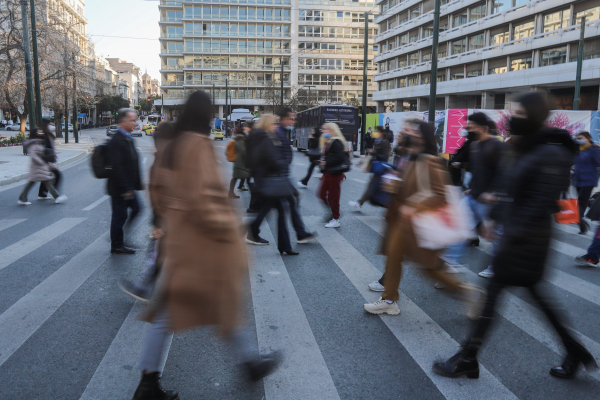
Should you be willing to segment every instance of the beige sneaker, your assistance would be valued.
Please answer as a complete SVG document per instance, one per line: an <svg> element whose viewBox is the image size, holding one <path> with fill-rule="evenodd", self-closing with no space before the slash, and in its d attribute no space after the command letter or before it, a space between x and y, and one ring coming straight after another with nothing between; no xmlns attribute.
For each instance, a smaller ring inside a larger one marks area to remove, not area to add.
<svg viewBox="0 0 600 400"><path fill-rule="evenodd" d="M399 315L400 311L398 307L396 300L391 304L387 303L387 301L381 298L374 303L364 304L364 309L371 314L375 314L380 315L380 314Z"/></svg>

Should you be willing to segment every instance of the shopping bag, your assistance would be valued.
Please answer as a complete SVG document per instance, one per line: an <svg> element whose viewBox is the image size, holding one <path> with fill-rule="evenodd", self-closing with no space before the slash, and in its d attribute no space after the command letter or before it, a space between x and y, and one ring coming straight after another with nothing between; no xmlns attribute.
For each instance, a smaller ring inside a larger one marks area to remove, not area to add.
<svg viewBox="0 0 600 400"><path fill-rule="evenodd" d="M446 205L440 208L417 213L412 219L413 230L417 240L418 247L426 249L437 250L444 249L454 244L477 237L476 231L474 231L470 213L465 202L461 202L461 191L459 187L448 185L445 186L446 200ZM422 195L427 196L431 191L429 175L429 161L427 156L420 156L416 166L418 190Z"/></svg>
<svg viewBox="0 0 600 400"><path fill-rule="evenodd" d="M554 214L555 219L556 223L561 224L574 224L579 223L579 219L578 200L575 198L564 198L563 199L561 195L561 199L557 200L560 211Z"/></svg>

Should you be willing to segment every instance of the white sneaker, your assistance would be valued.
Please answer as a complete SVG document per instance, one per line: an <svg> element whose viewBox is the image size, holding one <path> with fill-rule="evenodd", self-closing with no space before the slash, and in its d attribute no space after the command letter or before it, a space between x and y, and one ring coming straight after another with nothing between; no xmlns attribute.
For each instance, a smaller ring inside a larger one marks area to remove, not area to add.
<svg viewBox="0 0 600 400"><path fill-rule="evenodd" d="M339 219L332 219L324 226L327 228L338 228L341 226L340 221Z"/></svg>
<svg viewBox="0 0 600 400"><path fill-rule="evenodd" d="M383 285L381 285L379 281L375 281L368 285L368 286L371 291L378 292L383 292L385 289Z"/></svg>
<svg viewBox="0 0 600 400"><path fill-rule="evenodd" d="M65 195L60 195L55 199L55 203L58 204L60 204L66 202L67 198L67 196Z"/></svg>
<svg viewBox="0 0 600 400"><path fill-rule="evenodd" d="M353 211L355 211L360 212L362 207L360 203L356 201L349 201L348 204Z"/></svg>
<svg viewBox="0 0 600 400"><path fill-rule="evenodd" d="M303 188L307 188L307 185L304 184L300 181L298 181L297 184L298 187Z"/></svg>
<svg viewBox="0 0 600 400"><path fill-rule="evenodd" d="M487 268L479 273L477 274L481 277L487 278L491 278L494 277L494 273L492 267L492 265L489 265Z"/></svg>
<svg viewBox="0 0 600 400"><path fill-rule="evenodd" d="M38 200L43 200L52 199L52 196L49 194L45 197L38 196Z"/></svg>
<svg viewBox="0 0 600 400"><path fill-rule="evenodd" d="M31 205L32 203L28 201L24 201L26 202L19 200L18 199L18 204L21 205Z"/></svg>
<svg viewBox="0 0 600 400"><path fill-rule="evenodd" d="M400 311L396 301L390 304L386 301L381 298L374 303L370 303L364 304L364 309L371 314L375 314L379 315L385 313L391 315L399 315Z"/></svg>

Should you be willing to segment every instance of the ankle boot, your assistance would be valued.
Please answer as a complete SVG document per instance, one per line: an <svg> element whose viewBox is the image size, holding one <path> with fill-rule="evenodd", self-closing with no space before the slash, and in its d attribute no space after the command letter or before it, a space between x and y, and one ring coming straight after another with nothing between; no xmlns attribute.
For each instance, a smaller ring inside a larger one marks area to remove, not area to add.
<svg viewBox="0 0 600 400"><path fill-rule="evenodd" d="M251 381L256 382L262 379L272 373L277 367L281 361L281 357L278 352L274 352L269 355L260 357L253 361L244 364L244 368L246 369L249 377Z"/></svg>
<svg viewBox="0 0 600 400"><path fill-rule="evenodd" d="M579 368L580 364L584 364L585 368L589 371L598 369L598 366L594 358L589 351L580 344L574 341L573 341L567 345L567 355L562 365L557 367L553 367L550 372L552 376L564 379L572 379Z"/></svg>
<svg viewBox="0 0 600 400"><path fill-rule="evenodd" d="M164 390L160 384L160 376L158 372L154 372L152 373L143 373L141 380L135 392L132 400L178 400L179 397L177 392L170 390Z"/></svg>
<svg viewBox="0 0 600 400"><path fill-rule="evenodd" d="M441 363L434 363L433 370L440 375L453 378L465 375L471 379L475 379L479 378L479 365L476 357L477 349L466 347L445 362Z"/></svg>

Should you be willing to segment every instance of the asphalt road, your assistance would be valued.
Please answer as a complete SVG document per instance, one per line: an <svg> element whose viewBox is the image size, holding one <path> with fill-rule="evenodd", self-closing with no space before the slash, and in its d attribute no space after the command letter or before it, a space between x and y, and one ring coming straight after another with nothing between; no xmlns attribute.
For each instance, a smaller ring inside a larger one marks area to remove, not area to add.
<svg viewBox="0 0 600 400"><path fill-rule="evenodd" d="M293 245L300 256L280 256L273 239L276 229L275 213L271 213L260 234L271 241L271 246L249 247L252 267L247 282L246 320L253 346L263 352L282 349L286 357L280 371L256 385L245 383L228 350L211 328L197 329L175 336L166 355L163 386L179 390L182 399L299 400L352 399L598 399L600 375L581 372L576 380L564 381L549 376L549 368L562 362L562 349L527 295L519 289L510 289L503 297L496 325L479 357L483 369L479 380L441 378L431 373L431 363L454 354L470 328L461 304L438 290L409 265L401 285L400 317L366 315L361 305L379 298L366 285L379 277L385 261L378 253L382 210L368 205L359 213L350 212L347 202L359 198L369 177L355 168L342 184L342 227L335 230L322 228L325 211L315 195L319 181L313 176L307 189L301 189L301 211L309 228L321 234L315 243L297 245L292 231ZM147 257L149 206L134 225L127 242L140 251L134 256L109 255L110 203L105 197L105 182L92 177L88 158L65 168L62 190L70 199L64 204L35 200L33 189L30 195L33 205L24 208L15 204L23 182L0 188L0 399L130 399L140 378L135 366L146 326L137 319L143 307L122 293L117 286L118 279L136 276ZM593 235L579 236L574 226L556 228L546 285L568 310L571 325L595 356L600 359L600 270L574 266L573 256L583 254ZM485 280L475 275L490 263L490 244L470 249L469 264L462 274L467 280L484 286ZM153 143L150 137L135 138L145 173L152 162ZM214 143L226 185L232 167L224 158L226 141ZM291 172L297 181L306 172L307 158L296 152ZM243 219L250 195L245 192L234 203ZM103 131L87 131L99 140L105 138Z"/></svg>

